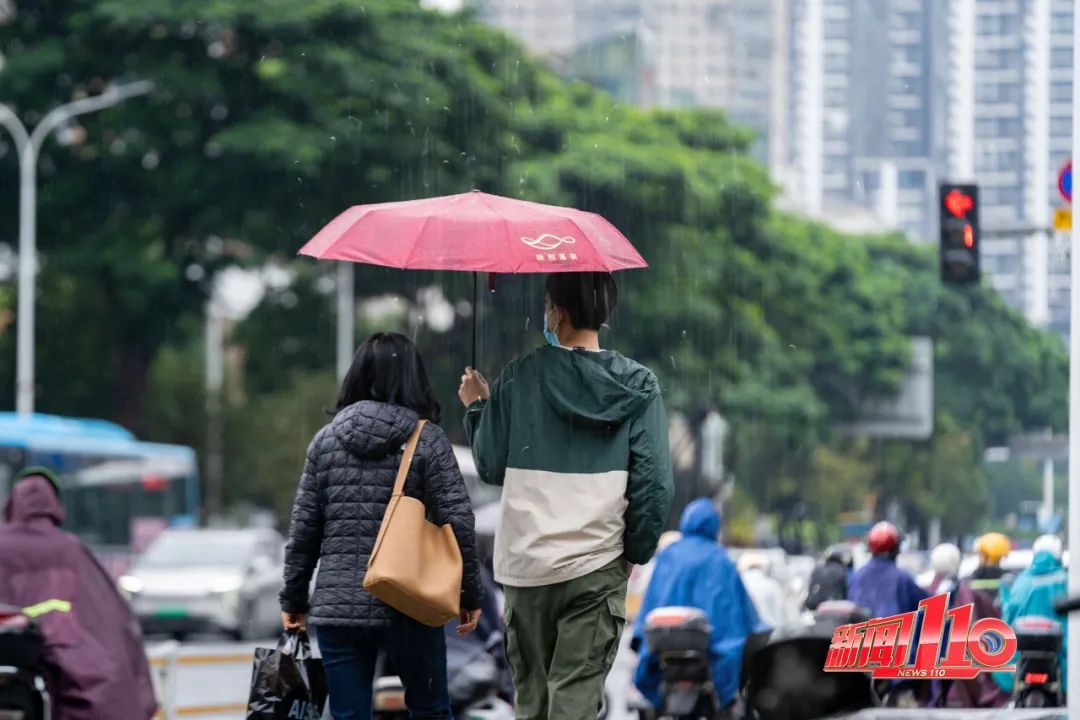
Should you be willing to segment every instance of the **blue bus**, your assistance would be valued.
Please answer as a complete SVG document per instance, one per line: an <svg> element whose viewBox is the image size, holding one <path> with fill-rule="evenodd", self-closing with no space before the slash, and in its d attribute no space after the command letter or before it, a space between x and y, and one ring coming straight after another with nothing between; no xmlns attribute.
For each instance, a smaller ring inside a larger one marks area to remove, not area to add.
<svg viewBox="0 0 1080 720"><path fill-rule="evenodd" d="M59 474L66 514L64 528L78 535L102 556L127 557L143 549L149 538L141 536L169 525L194 522L198 514L200 498L196 453L188 447L138 441L131 432L112 422L36 414L26 417L0 411L0 498L7 498L13 476L24 467L45 465Z"/></svg>

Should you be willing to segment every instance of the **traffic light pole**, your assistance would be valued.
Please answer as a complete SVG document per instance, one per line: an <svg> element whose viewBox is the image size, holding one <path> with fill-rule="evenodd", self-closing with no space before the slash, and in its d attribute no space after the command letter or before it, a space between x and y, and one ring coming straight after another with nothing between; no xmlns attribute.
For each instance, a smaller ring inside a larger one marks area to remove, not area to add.
<svg viewBox="0 0 1080 720"><path fill-rule="evenodd" d="M1080 596L1080 250L1080 224L1074 223L1071 232L1072 252L1070 252L1071 282L1069 347L1070 353L1069 423L1068 504L1068 537L1071 548L1071 560L1068 571L1069 596ZM1066 691L1070 699L1069 718L1077 718L1080 714L1080 662L1075 656L1067 668ZM1080 92L1073 91L1073 132L1072 147L1075 154L1080 148ZM1075 619L1068 624L1068 647L1080 649L1080 623ZM1074 0L1073 47L1080 50L1080 0ZM1073 52L1073 88L1080 88L1080 51Z"/></svg>

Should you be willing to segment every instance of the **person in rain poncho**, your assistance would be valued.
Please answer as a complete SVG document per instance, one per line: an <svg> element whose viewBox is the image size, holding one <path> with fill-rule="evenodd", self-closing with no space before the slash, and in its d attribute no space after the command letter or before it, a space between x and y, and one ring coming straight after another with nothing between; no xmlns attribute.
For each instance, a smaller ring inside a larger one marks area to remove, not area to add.
<svg viewBox="0 0 1080 720"><path fill-rule="evenodd" d="M31 468L21 472L4 509L5 526L0 527L0 604L21 608L37 620L45 640L45 665L55 720L99 720L104 719L145 720L155 715L156 701L138 622L106 571L77 537L60 529L64 514L55 476L46 468Z"/></svg>
<svg viewBox="0 0 1080 720"><path fill-rule="evenodd" d="M650 653L645 637L645 621L649 613L661 607L677 606L697 608L705 612L712 627L711 650L712 676L721 705L726 706L733 702L739 685L744 645L750 634L770 629L761 619L727 551L718 541L722 519L710 499L697 499L683 511L680 529L684 537L658 555L653 573L634 631L633 643L639 650L639 661L634 681L641 693L655 706L659 706L661 673L658 658Z"/></svg>
<svg viewBox="0 0 1080 720"><path fill-rule="evenodd" d="M900 547L900 532L891 522L880 522L872 527L867 537L868 549L873 555L869 561L855 573L849 587L849 600L871 612L872 617L879 618L918 610L919 602L928 597L926 591L919 587L909 573L897 566L896 560Z"/></svg>
<svg viewBox="0 0 1080 720"><path fill-rule="evenodd" d="M1067 573L1061 561L1062 545L1060 539L1052 535L1042 535L1033 544L1034 557L1031 565L1016 578L1002 607L1002 619L1011 625L1021 616L1041 616L1057 621L1063 625L1064 639L1060 658L1061 678L1067 678L1066 662L1068 630L1066 617L1056 613L1053 607L1054 601L1067 594L1068 588ZM1014 685L1014 676L1010 673L994 672L993 677L1004 692L1011 693Z"/></svg>
<svg viewBox="0 0 1080 720"><path fill-rule="evenodd" d="M503 487L494 558L495 579L505 588L506 644L516 691L515 709L519 720L580 720L597 715L625 624L625 603L630 567L650 561L667 518L674 490L668 440L668 422L657 377L642 365L600 345L599 331L617 304L618 289L609 272L567 272L548 275L542 330L548 344L509 363L491 388L475 370L467 368L458 392L466 411L465 425L479 476L485 482Z"/></svg>
<svg viewBox="0 0 1080 720"><path fill-rule="evenodd" d="M931 551L930 561L933 577L927 588L930 595L949 593L949 607L953 608L971 604L974 609L973 622L984 617L998 617L993 602L985 593L972 590L969 582L960 580L958 576L961 562L961 552L957 546L951 543L941 543ZM986 672L971 680L932 680L931 705L958 708L990 708L1002 706L1008 700Z"/></svg>
<svg viewBox="0 0 1080 720"><path fill-rule="evenodd" d="M768 556L760 552L749 551L739 556L737 564L740 576L762 620L773 628L785 625L790 619L785 594L779 582L769 574L771 562Z"/></svg>

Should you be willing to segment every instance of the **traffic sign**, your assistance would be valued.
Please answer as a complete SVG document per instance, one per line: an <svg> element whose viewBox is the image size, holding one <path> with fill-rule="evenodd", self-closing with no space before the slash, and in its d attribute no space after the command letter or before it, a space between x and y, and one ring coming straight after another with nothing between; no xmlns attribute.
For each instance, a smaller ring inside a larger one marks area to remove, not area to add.
<svg viewBox="0 0 1080 720"><path fill-rule="evenodd" d="M1058 180L1058 185L1059 193L1065 201L1071 203L1072 187L1072 166L1071 159L1066 161L1059 171Z"/></svg>
<svg viewBox="0 0 1080 720"><path fill-rule="evenodd" d="M1053 230L1062 232L1071 230L1072 224L1071 208L1055 208L1053 218Z"/></svg>

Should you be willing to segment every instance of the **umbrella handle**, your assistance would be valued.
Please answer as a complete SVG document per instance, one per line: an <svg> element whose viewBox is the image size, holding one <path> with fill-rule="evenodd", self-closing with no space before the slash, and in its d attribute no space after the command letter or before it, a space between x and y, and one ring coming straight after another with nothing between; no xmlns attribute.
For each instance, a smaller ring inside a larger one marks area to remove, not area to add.
<svg viewBox="0 0 1080 720"><path fill-rule="evenodd" d="M479 310L480 307L479 296L478 272L473 272L473 299L472 332L471 367L476 370L477 346L477 330ZM495 293L497 273L488 273L488 286L489 292Z"/></svg>
<svg viewBox="0 0 1080 720"><path fill-rule="evenodd" d="M473 301L472 324L471 353L471 367L475 369L476 365L477 347L477 329L479 309L479 297L478 272L473 272Z"/></svg>

